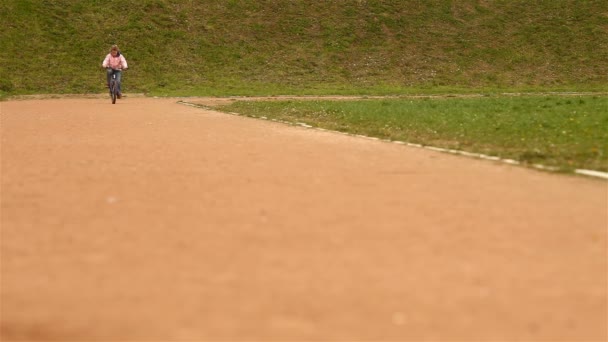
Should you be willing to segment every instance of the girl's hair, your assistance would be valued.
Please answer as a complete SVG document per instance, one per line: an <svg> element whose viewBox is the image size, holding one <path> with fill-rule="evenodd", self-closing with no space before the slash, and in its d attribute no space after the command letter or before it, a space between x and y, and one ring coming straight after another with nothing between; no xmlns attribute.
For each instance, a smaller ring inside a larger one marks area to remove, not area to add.
<svg viewBox="0 0 608 342"><path fill-rule="evenodd" d="M113 51L119 51L119 49L117 45L112 45L110 51L110 52Z"/></svg>

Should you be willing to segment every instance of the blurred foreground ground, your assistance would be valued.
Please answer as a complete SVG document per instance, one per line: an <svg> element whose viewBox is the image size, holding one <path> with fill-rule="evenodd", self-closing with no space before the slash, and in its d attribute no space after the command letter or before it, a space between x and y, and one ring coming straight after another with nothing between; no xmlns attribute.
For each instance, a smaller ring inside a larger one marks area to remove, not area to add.
<svg viewBox="0 0 608 342"><path fill-rule="evenodd" d="M130 97L112 106L106 98L33 100L0 102L1 163L1 340L128 341L227 340L322 340L599 341L607 339L607 271L608 183L602 180L554 174L353 137L224 114L176 104L176 100Z"/></svg>

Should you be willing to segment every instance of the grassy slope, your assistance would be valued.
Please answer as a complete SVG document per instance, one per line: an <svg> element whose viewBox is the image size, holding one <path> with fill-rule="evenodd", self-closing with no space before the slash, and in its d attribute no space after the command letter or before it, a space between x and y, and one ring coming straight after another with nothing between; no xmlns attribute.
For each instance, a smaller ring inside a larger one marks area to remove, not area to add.
<svg viewBox="0 0 608 342"><path fill-rule="evenodd" d="M457 89L503 88L523 90L530 89L605 90L608 86L608 3L602 0L495 0L399 0L301 1L279 0L1 0L0 5L0 92L16 93L101 92L103 79L99 64L113 42L120 45L132 68L126 78L127 91L176 94L331 93L390 93Z"/></svg>

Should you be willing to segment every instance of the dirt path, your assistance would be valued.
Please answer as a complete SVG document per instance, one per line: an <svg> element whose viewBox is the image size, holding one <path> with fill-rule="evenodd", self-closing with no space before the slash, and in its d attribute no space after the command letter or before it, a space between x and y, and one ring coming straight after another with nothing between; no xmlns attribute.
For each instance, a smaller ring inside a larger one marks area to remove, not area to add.
<svg viewBox="0 0 608 342"><path fill-rule="evenodd" d="M106 98L0 101L1 151L1 340L128 341L276 340L545 341L590 341L607 339L607 273L608 183L602 180L544 173L528 169L230 115L179 105L170 99L129 98L112 107Z"/></svg>

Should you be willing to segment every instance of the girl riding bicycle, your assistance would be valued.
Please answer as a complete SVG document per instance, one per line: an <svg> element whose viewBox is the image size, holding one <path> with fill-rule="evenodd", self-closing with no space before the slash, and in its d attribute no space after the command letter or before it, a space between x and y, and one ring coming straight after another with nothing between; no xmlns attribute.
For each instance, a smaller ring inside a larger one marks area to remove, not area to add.
<svg viewBox="0 0 608 342"><path fill-rule="evenodd" d="M110 52L105 58L102 63L102 67L107 69L107 84L109 88L111 77L116 73L116 79L118 86L118 93L117 98L122 98L121 85L122 70L126 70L128 67L125 57L121 54L117 45L112 45Z"/></svg>

